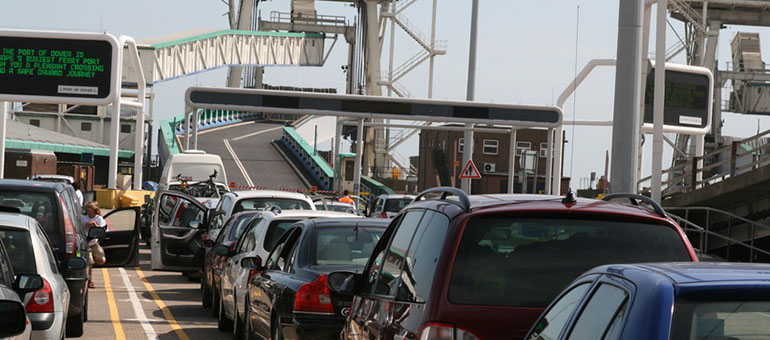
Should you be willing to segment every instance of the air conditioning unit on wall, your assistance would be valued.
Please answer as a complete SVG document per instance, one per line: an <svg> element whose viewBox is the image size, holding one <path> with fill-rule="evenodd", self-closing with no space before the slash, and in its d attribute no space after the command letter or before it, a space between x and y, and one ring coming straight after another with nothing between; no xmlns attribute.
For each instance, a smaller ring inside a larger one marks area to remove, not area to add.
<svg viewBox="0 0 770 340"><path fill-rule="evenodd" d="M484 163L483 166L483 173L494 173L496 168L496 163Z"/></svg>

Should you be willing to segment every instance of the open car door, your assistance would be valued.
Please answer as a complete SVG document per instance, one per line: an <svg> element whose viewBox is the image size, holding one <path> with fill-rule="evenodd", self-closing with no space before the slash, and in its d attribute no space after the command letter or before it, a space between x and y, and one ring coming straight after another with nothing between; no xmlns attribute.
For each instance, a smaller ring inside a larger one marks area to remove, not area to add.
<svg viewBox="0 0 770 340"><path fill-rule="evenodd" d="M152 268L156 270L187 271L196 271L202 268L205 249L203 247L202 235L207 232L208 208L192 196L176 191L160 191L155 202L152 227Z"/></svg>
<svg viewBox="0 0 770 340"><path fill-rule="evenodd" d="M100 244L104 250L106 259L104 266L125 266L129 265L134 266L138 264L138 252L140 232L140 207L129 207L113 210L104 216L104 220L106 221L105 236L99 239Z"/></svg>

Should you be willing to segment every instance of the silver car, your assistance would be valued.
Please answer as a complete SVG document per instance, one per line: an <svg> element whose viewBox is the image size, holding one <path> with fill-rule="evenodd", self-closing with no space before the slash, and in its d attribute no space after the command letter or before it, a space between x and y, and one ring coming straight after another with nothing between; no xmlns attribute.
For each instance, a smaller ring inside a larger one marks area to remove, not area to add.
<svg viewBox="0 0 770 340"><path fill-rule="evenodd" d="M10 258L14 273L20 274L38 274L43 280L41 288L25 296L24 301L28 317L32 326L32 338L37 339L47 339L58 340L64 338L66 321L70 295L66 282L60 272L60 268L45 232L35 219L22 214L5 212L0 214L0 238L4 244ZM79 258L69 262L79 261L83 262L73 266L84 267L86 262Z"/></svg>

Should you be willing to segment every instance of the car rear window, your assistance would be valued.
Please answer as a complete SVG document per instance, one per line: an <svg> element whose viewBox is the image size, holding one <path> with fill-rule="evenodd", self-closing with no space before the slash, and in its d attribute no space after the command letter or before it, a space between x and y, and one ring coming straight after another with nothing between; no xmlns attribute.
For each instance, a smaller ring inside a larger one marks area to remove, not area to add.
<svg viewBox="0 0 770 340"><path fill-rule="evenodd" d="M265 239L263 245L264 250L270 252L283 234L290 226L299 221L299 220L294 219L292 220L280 220L272 221L269 225L266 231L265 235Z"/></svg>
<svg viewBox="0 0 770 340"><path fill-rule="evenodd" d="M55 202L53 194L10 191L0 191L0 205L19 208L21 213L36 219L46 232L53 247L56 249L60 242L57 206Z"/></svg>
<svg viewBox="0 0 770 340"><path fill-rule="evenodd" d="M677 261L691 261L687 248L677 232L669 226L626 222L572 219L521 218L478 218L469 221L464 230L457 253L449 290L449 300L456 304L528 307L545 307L569 283L588 269L602 264Z"/></svg>
<svg viewBox="0 0 770 340"><path fill-rule="evenodd" d="M29 233L27 230L9 229L0 229L0 237L5 245L12 264L13 269L15 274L32 274L37 273L35 262L34 252Z"/></svg>
<svg viewBox="0 0 770 340"><path fill-rule="evenodd" d="M383 209L387 212L400 212L401 210L412 202L412 199L405 198L403 199L388 199L385 204L385 209Z"/></svg>
<svg viewBox="0 0 770 340"><path fill-rule="evenodd" d="M770 302L766 301L697 301L677 300L675 305L670 339L770 339L770 325L767 321L770 310Z"/></svg>
<svg viewBox="0 0 770 340"><path fill-rule="evenodd" d="M311 263L316 266L332 266L339 265L364 267L376 244L385 229L381 228L347 226L342 226L338 227L327 227L315 228L312 233L311 240L314 249L311 253L313 257Z"/></svg>
<svg viewBox="0 0 770 340"><path fill-rule="evenodd" d="M237 202L232 213L233 214L243 211L259 210L259 211L268 209L272 206L277 206L285 210L312 210L311 206L308 202L304 200L280 198L251 198L240 200Z"/></svg>

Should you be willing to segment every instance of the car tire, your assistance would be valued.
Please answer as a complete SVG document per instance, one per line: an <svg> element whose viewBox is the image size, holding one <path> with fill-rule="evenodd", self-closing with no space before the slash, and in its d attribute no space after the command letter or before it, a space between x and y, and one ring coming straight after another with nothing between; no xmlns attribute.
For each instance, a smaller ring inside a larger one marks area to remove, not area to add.
<svg viewBox="0 0 770 340"><path fill-rule="evenodd" d="M205 308L210 308L212 305L212 293L204 277L201 280L202 302L202 306Z"/></svg>
<svg viewBox="0 0 770 340"><path fill-rule="evenodd" d="M88 320L88 310L89 298L89 294L87 290L86 292L83 308L83 322L87 322Z"/></svg>
<svg viewBox="0 0 770 340"><path fill-rule="evenodd" d="M212 299L211 303L212 307L212 316L214 317L218 317L219 313L220 305L220 299L219 294L217 291L213 291L215 292L212 292Z"/></svg>
<svg viewBox="0 0 770 340"><path fill-rule="evenodd" d="M223 304L223 300L220 298L218 318L218 328L219 330L224 332L228 331L232 331L233 324L232 320L227 319L224 308Z"/></svg>
<svg viewBox="0 0 770 340"><path fill-rule="evenodd" d="M282 328L280 320L280 316L278 316L276 311L273 310L271 314L275 314L275 319L273 319L273 324L271 328L271 336L272 340L283 340Z"/></svg>
<svg viewBox="0 0 770 340"><path fill-rule="evenodd" d="M68 317L65 328L66 330L66 337L70 338L71 337L81 337L83 334L83 327L84 321L83 316L83 312L76 315Z"/></svg>

